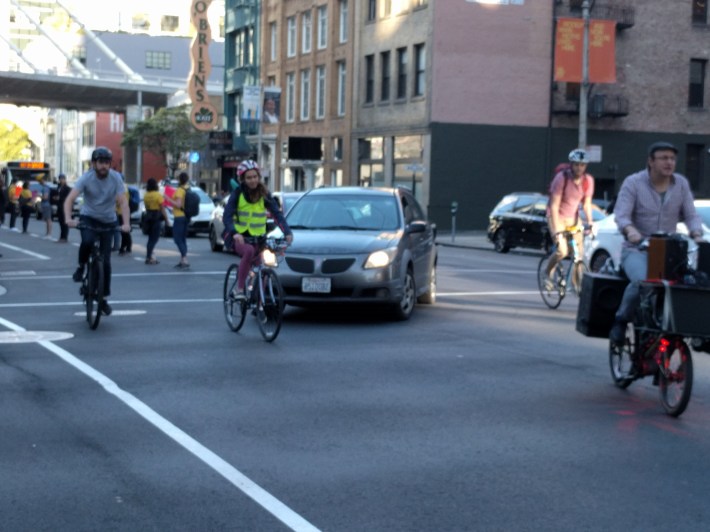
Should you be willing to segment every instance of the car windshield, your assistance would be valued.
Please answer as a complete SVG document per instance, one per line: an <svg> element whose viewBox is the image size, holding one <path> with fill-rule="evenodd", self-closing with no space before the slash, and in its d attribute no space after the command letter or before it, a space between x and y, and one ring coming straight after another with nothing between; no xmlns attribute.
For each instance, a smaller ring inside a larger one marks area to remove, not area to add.
<svg viewBox="0 0 710 532"><path fill-rule="evenodd" d="M289 211L287 218L289 225L292 229L365 230L397 230L400 225L399 213L395 196L377 196L369 195L312 195L304 197Z"/></svg>

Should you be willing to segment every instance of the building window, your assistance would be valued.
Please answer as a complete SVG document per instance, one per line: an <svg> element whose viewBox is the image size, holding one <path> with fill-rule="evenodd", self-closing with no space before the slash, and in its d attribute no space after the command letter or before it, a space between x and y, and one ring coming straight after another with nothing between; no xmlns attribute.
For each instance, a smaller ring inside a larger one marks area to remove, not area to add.
<svg viewBox="0 0 710 532"><path fill-rule="evenodd" d="M706 146L702 144L688 144L686 147L686 165L685 174L689 181L692 190L699 190L704 172L704 163L706 150Z"/></svg>
<svg viewBox="0 0 710 532"><path fill-rule="evenodd" d="M708 0L692 0L692 22L696 24L707 24L707 4Z"/></svg>
<svg viewBox="0 0 710 532"><path fill-rule="evenodd" d="M337 90L337 116L344 116L346 107L345 103L346 89L346 66L345 61L337 61L337 75L338 79Z"/></svg>
<svg viewBox="0 0 710 532"><path fill-rule="evenodd" d="M416 96L423 96L426 85L426 65L425 44L418 44L414 46L414 59L415 65L413 95Z"/></svg>
<svg viewBox="0 0 710 532"><path fill-rule="evenodd" d="M161 31L166 32L174 32L178 29L179 23L179 16L163 15L161 18Z"/></svg>
<svg viewBox="0 0 710 532"><path fill-rule="evenodd" d="M73 58L79 61L82 65L86 65L87 59L87 54L85 46L75 46L72 50L71 54ZM97 64L100 65L100 62Z"/></svg>
<svg viewBox="0 0 710 532"><path fill-rule="evenodd" d="M150 29L150 24L149 15L146 13L136 13L132 18L132 29L136 30L140 30L147 31Z"/></svg>
<svg viewBox="0 0 710 532"><path fill-rule="evenodd" d="M332 146L333 150L333 154L332 155L333 161L342 161L343 153L343 137L334 137Z"/></svg>
<svg viewBox="0 0 710 532"><path fill-rule="evenodd" d="M171 52L149 51L145 51L145 65L147 69L152 69L171 70Z"/></svg>
<svg viewBox="0 0 710 532"><path fill-rule="evenodd" d="M348 38L348 0L339 0L339 42L343 43L347 42Z"/></svg>
<svg viewBox="0 0 710 532"><path fill-rule="evenodd" d="M390 60L390 51L386 51L380 53L380 68L381 72L380 101L388 101L390 98L391 71Z"/></svg>
<svg viewBox="0 0 710 532"><path fill-rule="evenodd" d="M278 42L277 23L272 21L269 25L270 35L270 59L272 62L276 61L277 57L278 46Z"/></svg>
<svg viewBox="0 0 710 532"><path fill-rule="evenodd" d="M377 14L377 0L369 0L368 2L367 21L372 21L376 20Z"/></svg>
<svg viewBox="0 0 710 532"><path fill-rule="evenodd" d="M399 48L397 51L397 98L400 99L406 98L407 90L407 48Z"/></svg>
<svg viewBox="0 0 710 532"><path fill-rule="evenodd" d="M316 67L316 119L323 119L325 115L326 81L326 69L323 65Z"/></svg>
<svg viewBox="0 0 710 532"><path fill-rule="evenodd" d="M318 28L318 41L317 45L318 49L323 49L327 47L327 43L328 39L327 37L328 29L328 15L327 6L325 5L323 6L319 6L317 12L318 22L317 20Z"/></svg>
<svg viewBox="0 0 710 532"><path fill-rule="evenodd" d="M311 52L312 44L312 16L310 11L307 11L302 14L302 53L307 53Z"/></svg>
<svg viewBox="0 0 710 532"><path fill-rule="evenodd" d="M688 106L692 108L702 108L704 105L705 74L707 61L703 59L691 59L690 64L689 97L688 102Z"/></svg>
<svg viewBox="0 0 710 532"><path fill-rule="evenodd" d="M311 73L310 69L305 69L301 71L300 101L300 117L302 121L307 121L310 117L310 102L311 80Z"/></svg>
<svg viewBox="0 0 710 532"><path fill-rule="evenodd" d="M296 54L296 17L289 17L287 20L287 57L294 57Z"/></svg>
<svg viewBox="0 0 710 532"><path fill-rule="evenodd" d="M272 87L276 86L276 77L274 76L268 76L267 81L267 86L271 86Z"/></svg>
<svg viewBox="0 0 710 532"><path fill-rule="evenodd" d="M295 73L288 73L286 76L286 122L294 122L295 118Z"/></svg>
<svg viewBox="0 0 710 532"><path fill-rule="evenodd" d="M95 122L91 121L92 122L87 122L82 125L82 146L86 147L90 147L95 146Z"/></svg>
<svg viewBox="0 0 710 532"><path fill-rule="evenodd" d="M374 61L374 55L367 55L365 58L365 103L372 103L374 99L374 67L375 69Z"/></svg>
<svg viewBox="0 0 710 532"><path fill-rule="evenodd" d="M392 0L383 0L383 17L388 17L391 15L392 9Z"/></svg>

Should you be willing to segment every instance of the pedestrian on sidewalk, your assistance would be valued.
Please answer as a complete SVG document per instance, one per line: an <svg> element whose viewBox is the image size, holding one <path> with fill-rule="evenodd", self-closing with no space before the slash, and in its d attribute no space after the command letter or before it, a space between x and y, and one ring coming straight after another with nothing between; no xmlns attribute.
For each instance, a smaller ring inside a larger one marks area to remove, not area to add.
<svg viewBox="0 0 710 532"><path fill-rule="evenodd" d="M60 235L57 242L62 243L66 243L68 240L68 233L69 229L65 215L63 206L67 197L71 191L71 187L68 186L66 182L66 178L65 174L59 174L58 179L59 183L58 186L58 205L57 214L60 227Z"/></svg>
<svg viewBox="0 0 710 532"><path fill-rule="evenodd" d="M173 235L173 239L181 255L180 262L174 267L178 269L187 269L190 267L187 257L188 252L187 243L187 232L188 220L183 209L185 200L186 192L190 187L189 182L189 175L185 172L181 172L178 177L179 185L175 190L172 197L166 195L165 200L173 206L173 225L172 229Z"/></svg>
<svg viewBox="0 0 710 532"><path fill-rule="evenodd" d="M145 208L143 223L144 232L148 235L148 240L146 248L146 258L145 263L149 265L156 265L159 263L154 254L154 249L159 239L163 220L167 220L167 214L164 205L164 197L159 191L159 187L156 178L150 178L147 182L145 194L143 200Z"/></svg>
<svg viewBox="0 0 710 532"><path fill-rule="evenodd" d="M32 193L29 187L29 181L25 181L23 184L19 199L22 221L22 233L28 233L28 228L29 220L34 210L32 204Z"/></svg>

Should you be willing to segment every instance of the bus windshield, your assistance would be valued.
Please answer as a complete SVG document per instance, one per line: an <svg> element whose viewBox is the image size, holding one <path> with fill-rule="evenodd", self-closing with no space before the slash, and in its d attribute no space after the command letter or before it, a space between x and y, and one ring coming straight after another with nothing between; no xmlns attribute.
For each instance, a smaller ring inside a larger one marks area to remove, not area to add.
<svg viewBox="0 0 710 532"><path fill-rule="evenodd" d="M35 181L41 177L47 182L51 182L51 169L48 163L33 161L11 161L2 165L8 170L4 175L7 187L15 178L19 181Z"/></svg>

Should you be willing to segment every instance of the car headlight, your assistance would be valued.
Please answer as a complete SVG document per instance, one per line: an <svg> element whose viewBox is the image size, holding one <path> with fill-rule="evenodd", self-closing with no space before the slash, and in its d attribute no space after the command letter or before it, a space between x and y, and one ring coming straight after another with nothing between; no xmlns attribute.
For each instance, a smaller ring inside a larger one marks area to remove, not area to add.
<svg viewBox="0 0 710 532"><path fill-rule="evenodd" d="M396 252L396 248L392 248L385 250L381 250L371 253L368 257L363 268L367 269L380 268L388 266L393 260L395 256Z"/></svg>

